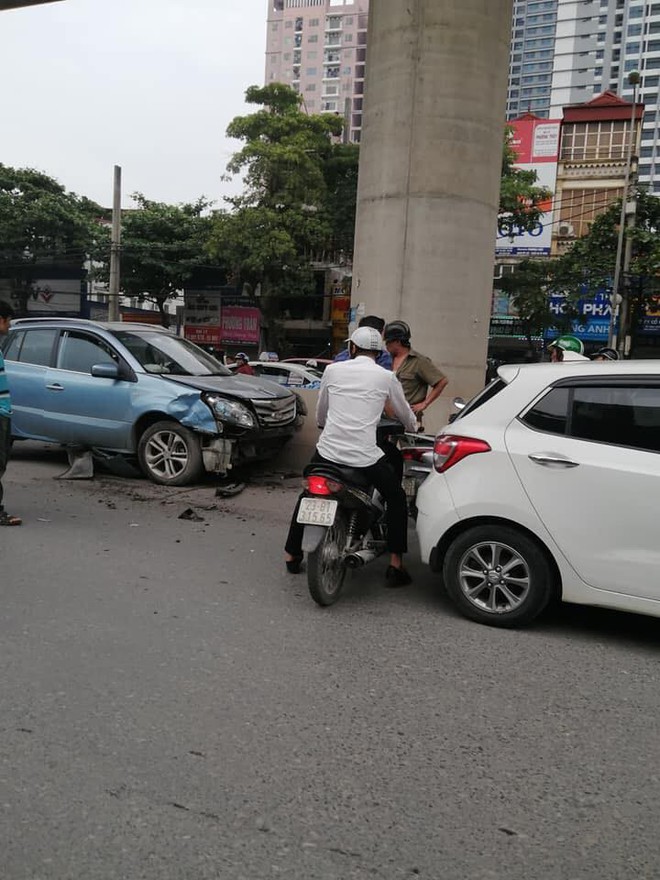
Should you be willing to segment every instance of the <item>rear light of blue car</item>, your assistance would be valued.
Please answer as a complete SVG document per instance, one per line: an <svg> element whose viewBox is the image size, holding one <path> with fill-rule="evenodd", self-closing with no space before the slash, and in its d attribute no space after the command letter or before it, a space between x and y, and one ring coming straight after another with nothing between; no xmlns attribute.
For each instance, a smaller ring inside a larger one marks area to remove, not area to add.
<svg viewBox="0 0 660 880"><path fill-rule="evenodd" d="M439 473L444 473L463 459L475 454L490 452L491 448L489 444L483 440L455 435L443 434L436 438L434 446L434 468Z"/></svg>

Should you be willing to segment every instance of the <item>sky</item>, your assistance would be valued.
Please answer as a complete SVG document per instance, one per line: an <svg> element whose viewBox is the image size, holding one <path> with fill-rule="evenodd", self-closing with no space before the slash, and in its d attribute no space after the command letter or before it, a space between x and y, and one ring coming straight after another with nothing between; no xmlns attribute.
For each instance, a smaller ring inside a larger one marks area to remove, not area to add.
<svg viewBox="0 0 660 880"><path fill-rule="evenodd" d="M203 195L218 202L238 187L221 181L228 158L241 145L224 137L232 117L249 111L243 100L247 86L263 83L267 0L63 0L54 4L0 12L0 81L3 90L0 117L0 163L17 167L33 167L55 177L68 189L107 205L112 203L113 165L123 167L123 205L131 206L130 193L139 191L152 200L171 202L193 201Z"/></svg>

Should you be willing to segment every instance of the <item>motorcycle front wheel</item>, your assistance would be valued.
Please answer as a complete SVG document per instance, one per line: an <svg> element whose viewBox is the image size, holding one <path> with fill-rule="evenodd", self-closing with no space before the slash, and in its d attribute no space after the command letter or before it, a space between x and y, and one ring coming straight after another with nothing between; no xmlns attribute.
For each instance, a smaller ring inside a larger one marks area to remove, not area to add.
<svg viewBox="0 0 660 880"><path fill-rule="evenodd" d="M346 571L346 566L344 561L347 538L347 523L340 510L333 525L327 529L323 538L315 550L308 555L307 564L307 575L309 591L315 602L321 606L329 606L337 602L342 592Z"/></svg>

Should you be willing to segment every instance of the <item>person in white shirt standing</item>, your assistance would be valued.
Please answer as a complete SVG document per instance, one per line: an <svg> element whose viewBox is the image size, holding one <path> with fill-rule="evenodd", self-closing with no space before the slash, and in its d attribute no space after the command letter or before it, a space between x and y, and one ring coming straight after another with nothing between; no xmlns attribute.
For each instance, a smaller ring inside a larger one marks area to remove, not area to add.
<svg viewBox="0 0 660 880"><path fill-rule="evenodd" d="M407 430L413 432L417 426L416 416L406 401L401 385L395 374L375 364L383 346L381 334L374 327L360 327L352 335L349 342L350 360L330 364L323 374L316 414L319 427L323 428L312 462L327 462L363 470L369 481L385 500L390 558L386 579L387 586L404 586L412 581L403 565L403 556L407 549L407 501L400 481L377 444L377 427L386 405ZM287 569L292 573L299 573L301 564L303 527L297 523L298 503L294 511L285 548Z"/></svg>

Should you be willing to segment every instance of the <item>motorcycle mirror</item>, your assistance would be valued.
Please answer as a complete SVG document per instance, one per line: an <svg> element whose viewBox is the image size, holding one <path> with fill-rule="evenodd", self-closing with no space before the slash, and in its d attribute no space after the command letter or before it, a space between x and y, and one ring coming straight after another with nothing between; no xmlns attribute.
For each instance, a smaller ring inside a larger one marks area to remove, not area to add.
<svg viewBox="0 0 660 880"><path fill-rule="evenodd" d="M465 400L461 397L457 397L453 399L452 404L459 412L463 410L467 405Z"/></svg>

